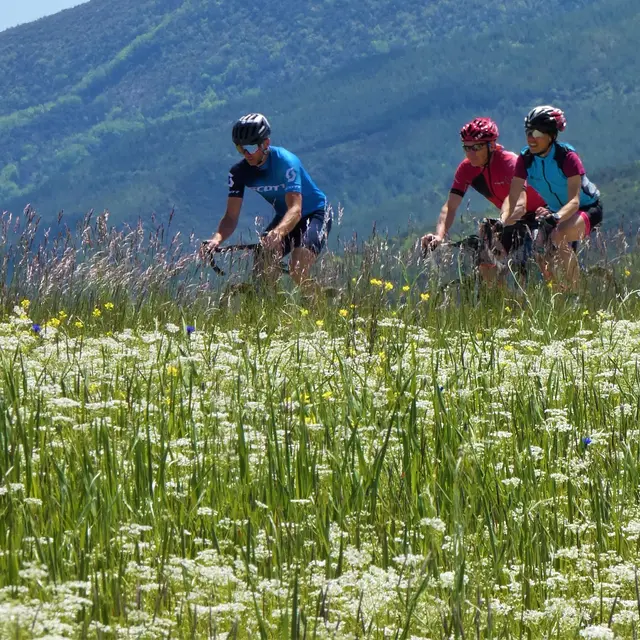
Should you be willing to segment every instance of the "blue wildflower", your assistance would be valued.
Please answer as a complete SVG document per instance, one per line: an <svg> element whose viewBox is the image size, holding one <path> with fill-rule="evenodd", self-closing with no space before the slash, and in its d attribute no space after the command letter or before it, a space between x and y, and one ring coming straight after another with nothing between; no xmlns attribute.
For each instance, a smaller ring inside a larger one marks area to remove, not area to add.
<svg viewBox="0 0 640 640"><path fill-rule="evenodd" d="M187 325L186 330L188 336L189 334L189 336L195 331L195 327L191 325Z"/></svg>
<svg viewBox="0 0 640 640"><path fill-rule="evenodd" d="M32 330L37 334L39 334L41 330L41 326L38 324L36 323L32 325Z"/></svg>
<svg viewBox="0 0 640 640"><path fill-rule="evenodd" d="M583 437L582 441L585 446L587 446L591 444L592 443L592 439L591 438L587 436L588 437Z"/></svg>

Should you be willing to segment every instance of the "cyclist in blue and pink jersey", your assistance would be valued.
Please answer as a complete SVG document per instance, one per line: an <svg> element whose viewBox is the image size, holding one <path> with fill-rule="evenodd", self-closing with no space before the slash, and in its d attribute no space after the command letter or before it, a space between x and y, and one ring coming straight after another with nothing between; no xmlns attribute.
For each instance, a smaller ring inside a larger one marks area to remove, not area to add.
<svg viewBox="0 0 640 640"><path fill-rule="evenodd" d="M465 158L456 171L448 199L441 210L435 233L426 234L421 240L424 250L434 249L443 241L454 221L456 213L469 187L473 188L503 212L508 205L508 197L518 155L507 150L497 143L499 131L495 122L489 118L478 117L465 125L460 132ZM524 222L530 225L535 224L535 210L545 205L544 201L533 188L523 186L519 194L518 209ZM501 234L501 241L507 254L523 244L522 225L517 228L506 226Z"/></svg>
<svg viewBox="0 0 640 640"><path fill-rule="evenodd" d="M509 196L509 207L503 219L508 223L517 220L520 214L517 210L518 197L526 180L542 195L548 205L538 211L537 216L551 222L555 227L550 238L550 246L554 259L563 269L570 287L575 289L578 281L578 262L570 244L588 237L594 227L601 223L603 215L598 188L587 178L582 161L573 147L569 144L557 142L558 134L566 129L566 118L561 109L548 105L542 105L531 110L525 119L525 130L527 138L527 145L518 158ZM542 267L544 276L551 277L553 273L549 264ZM547 254L547 263L552 256Z"/></svg>
<svg viewBox="0 0 640 640"><path fill-rule="evenodd" d="M270 144L271 127L265 116L256 112L244 116L235 123L232 132L232 140L243 159L231 168L228 180L229 189L226 211L215 234L202 248L203 255L214 250L235 231L238 222L245 190L250 189L259 194L272 205L275 215L261 239L261 244L267 251L262 253L272 268L284 256L290 253L289 273L296 283L300 284L308 278L309 270L324 246L331 227L331 218L325 195L316 185L302 165L298 157L285 149Z"/></svg>

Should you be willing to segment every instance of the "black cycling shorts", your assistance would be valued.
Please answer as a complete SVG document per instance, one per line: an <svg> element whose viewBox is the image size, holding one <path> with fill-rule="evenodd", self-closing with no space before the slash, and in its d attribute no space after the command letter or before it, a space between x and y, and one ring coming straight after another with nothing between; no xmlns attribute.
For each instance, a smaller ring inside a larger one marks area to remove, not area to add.
<svg viewBox="0 0 640 640"><path fill-rule="evenodd" d="M284 250L283 255L287 255L293 249L302 247L313 251L316 255L321 252L325 244L332 225L331 215L329 209L325 210L318 210L302 218L290 233L283 238ZM282 218L272 221L265 231L266 234L278 225Z"/></svg>
<svg viewBox="0 0 640 640"><path fill-rule="evenodd" d="M601 223L603 218L603 210L600 201L596 201L595 203L582 207L578 213L583 219L585 223L585 237L588 237L593 229Z"/></svg>

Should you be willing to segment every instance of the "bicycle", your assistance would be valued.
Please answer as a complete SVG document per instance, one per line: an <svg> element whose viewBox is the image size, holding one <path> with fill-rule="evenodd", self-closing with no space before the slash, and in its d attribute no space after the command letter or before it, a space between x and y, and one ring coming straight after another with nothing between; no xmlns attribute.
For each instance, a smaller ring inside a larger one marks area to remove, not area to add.
<svg viewBox="0 0 640 640"><path fill-rule="evenodd" d="M246 244L240 244L228 245L221 247L216 247L213 251L205 250L209 255L209 264L216 274L222 276L226 275L225 271L218 266L215 261L215 254L222 254L238 252L251 252L255 266L256 259L261 251L263 251L263 247L261 243L248 243ZM281 273L285 274L289 273L288 265L284 262L280 260L278 267ZM205 247L209 241L202 241L202 247Z"/></svg>
<svg viewBox="0 0 640 640"><path fill-rule="evenodd" d="M518 221L514 224L505 226L499 219L485 218L479 225L478 233L466 236L459 240L442 242L437 246L459 250L457 261L458 277L438 286L439 293L448 294L455 289L459 297L461 288L468 292L473 291L474 295L478 294L480 280L503 280L509 272L516 278L528 278L530 258L535 235L531 228L531 221ZM433 252L428 248L423 251L423 258ZM545 234L540 236L541 241L549 237L545 229ZM482 278L477 277L482 271ZM449 267L454 262L449 262Z"/></svg>
<svg viewBox="0 0 640 640"><path fill-rule="evenodd" d="M253 264L249 281L228 284L220 299L229 301L234 295L242 293L254 293L262 290L259 285L262 281L262 266L256 266L260 261L264 246L260 243L247 243L217 247L212 251L206 250L209 255L208 264L218 276L225 276L226 272L216 263L216 254L242 253L247 254L252 254ZM275 266L274 270L277 277L290 274L289 265L281 259ZM334 298L338 296L339 290L329 285L318 289L328 298ZM202 246L206 245L208 241L203 241Z"/></svg>

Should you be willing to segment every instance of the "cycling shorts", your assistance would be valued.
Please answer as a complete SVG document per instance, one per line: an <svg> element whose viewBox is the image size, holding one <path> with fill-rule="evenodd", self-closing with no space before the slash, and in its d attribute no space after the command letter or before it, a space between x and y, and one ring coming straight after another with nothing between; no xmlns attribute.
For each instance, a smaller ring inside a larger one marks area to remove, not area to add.
<svg viewBox="0 0 640 640"><path fill-rule="evenodd" d="M596 201L595 203L586 206L577 213L581 216L585 224L585 237L588 237L593 229L601 223L603 218L603 210L600 201Z"/></svg>
<svg viewBox="0 0 640 640"><path fill-rule="evenodd" d="M324 247L332 225L332 219L329 210L321 210L317 210L302 218L290 233L283 238L284 248L283 255L286 255L296 248L306 248L318 255ZM265 235L281 222L281 218L277 218L276 220L272 221L265 231Z"/></svg>

